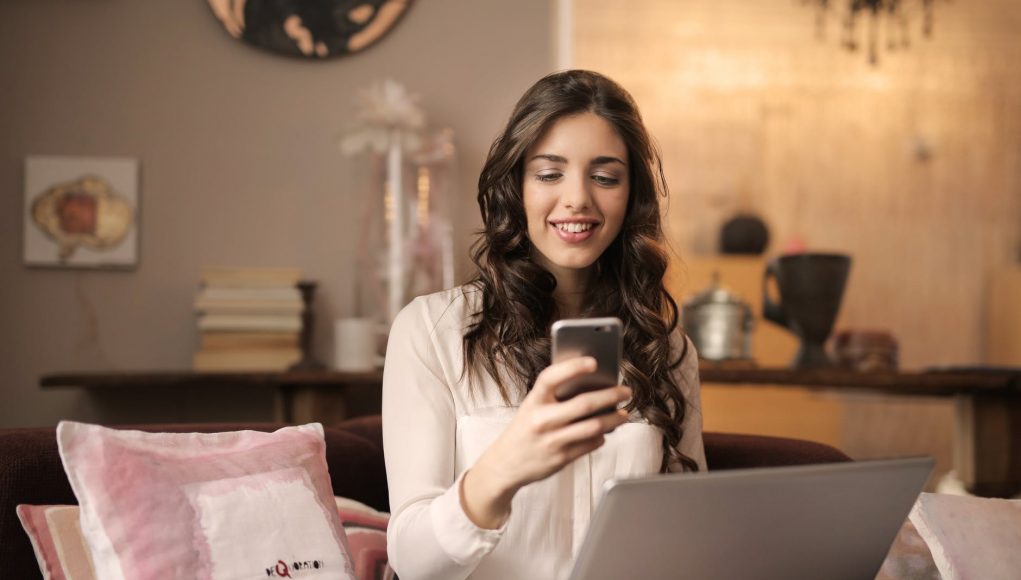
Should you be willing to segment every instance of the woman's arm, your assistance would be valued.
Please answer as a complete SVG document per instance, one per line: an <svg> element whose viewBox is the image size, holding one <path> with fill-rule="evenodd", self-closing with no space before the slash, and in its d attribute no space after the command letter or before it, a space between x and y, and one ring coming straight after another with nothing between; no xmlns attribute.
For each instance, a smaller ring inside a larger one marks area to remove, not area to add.
<svg viewBox="0 0 1021 580"><path fill-rule="evenodd" d="M499 541L510 514L510 501L519 488L547 477L580 456L603 444L603 435L628 420L622 412L576 421L598 409L615 406L630 396L630 389L619 387L588 393L564 402L555 401L553 391L561 382L594 369L593 359L568 360L545 369L504 432L461 477L457 477L454 452L456 421L453 397L440 364L433 321L423 300L419 298L403 310L392 324L383 381L383 437L392 515L387 534L389 562L401 578L466 578Z"/></svg>
<svg viewBox="0 0 1021 580"><path fill-rule="evenodd" d="M392 515L387 532L389 563L401 577L407 579L424 578L451 579L466 578L498 541L502 532L483 530L474 525L463 513L457 491L454 454L456 420L453 398L439 362L432 331L436 323L430 316L424 299L417 299L401 311L391 327L384 370L382 411L384 450Z"/></svg>

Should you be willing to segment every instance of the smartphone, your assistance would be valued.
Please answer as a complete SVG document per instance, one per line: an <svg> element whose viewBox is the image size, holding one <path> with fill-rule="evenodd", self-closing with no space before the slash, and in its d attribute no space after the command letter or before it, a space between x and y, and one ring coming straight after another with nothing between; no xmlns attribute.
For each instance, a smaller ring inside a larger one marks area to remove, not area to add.
<svg viewBox="0 0 1021 580"><path fill-rule="evenodd" d="M597 361L597 369L592 373L578 377L559 386L554 394L558 400L566 400L584 392L610 387L619 384L618 377L622 354L622 323L617 317L570 319L559 320L551 326L552 346L551 360L555 363L581 356L591 356Z"/></svg>

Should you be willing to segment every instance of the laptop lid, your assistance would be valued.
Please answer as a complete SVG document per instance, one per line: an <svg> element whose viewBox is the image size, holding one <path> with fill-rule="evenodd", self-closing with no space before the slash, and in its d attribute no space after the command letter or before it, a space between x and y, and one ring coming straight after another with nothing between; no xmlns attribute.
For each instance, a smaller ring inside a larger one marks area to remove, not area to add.
<svg viewBox="0 0 1021 580"><path fill-rule="evenodd" d="M706 580L746 580L797 579L858 580L874 578L899 530L934 466L932 457L725 471L694 474L672 474L608 482L570 576L574 580L618 580L624 578Z"/></svg>

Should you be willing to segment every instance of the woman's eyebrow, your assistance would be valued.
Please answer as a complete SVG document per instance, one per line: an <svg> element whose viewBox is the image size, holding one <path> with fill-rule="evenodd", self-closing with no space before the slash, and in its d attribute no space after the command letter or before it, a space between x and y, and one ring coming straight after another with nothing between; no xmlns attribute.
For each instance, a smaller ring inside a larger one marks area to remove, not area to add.
<svg viewBox="0 0 1021 580"><path fill-rule="evenodd" d="M598 156L591 160L590 165L594 166L599 165L604 165L612 163L618 163L626 166L625 162L619 158L611 156ZM533 161L539 159L557 163L568 163L568 160L563 156L552 154L539 154L532 157L529 161Z"/></svg>
<svg viewBox="0 0 1021 580"><path fill-rule="evenodd" d="M622 160L616 157L610 156L600 156L593 159L590 163L590 165L603 165L613 163L618 163L622 165L626 166L626 163Z"/></svg>
<svg viewBox="0 0 1021 580"><path fill-rule="evenodd" d="M539 154L532 157L529 161L533 161L539 159L541 159L557 163L567 163L567 159L565 157L553 154Z"/></svg>

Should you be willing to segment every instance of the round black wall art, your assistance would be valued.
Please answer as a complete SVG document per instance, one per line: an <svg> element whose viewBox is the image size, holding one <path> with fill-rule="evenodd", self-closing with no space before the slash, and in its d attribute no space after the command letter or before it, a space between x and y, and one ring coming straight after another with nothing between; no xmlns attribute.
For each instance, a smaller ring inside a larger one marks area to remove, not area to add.
<svg viewBox="0 0 1021 580"><path fill-rule="evenodd" d="M390 31L411 4L412 0L208 0L210 7L230 35L259 47L286 55L316 59L356 53L373 44Z"/></svg>

